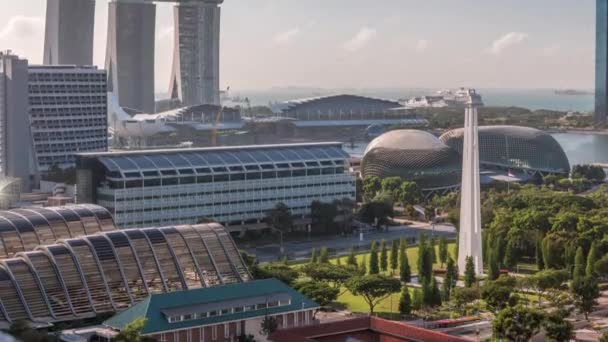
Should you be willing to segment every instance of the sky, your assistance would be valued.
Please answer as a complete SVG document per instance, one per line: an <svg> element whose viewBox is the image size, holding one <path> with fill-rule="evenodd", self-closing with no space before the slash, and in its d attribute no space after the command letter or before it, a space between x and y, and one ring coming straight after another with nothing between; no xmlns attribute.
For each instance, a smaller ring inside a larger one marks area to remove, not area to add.
<svg viewBox="0 0 608 342"><path fill-rule="evenodd" d="M222 6L221 43L221 85L233 89L260 90L279 87L350 88L448 88L462 86L485 88L564 88L593 89L594 79L595 0L280 0L226 0ZM34 63L42 62L46 0L0 0L0 50L11 50ZM156 92L167 92L172 58L173 26L172 6L168 4L157 5L156 46L155 58L156 72ZM107 0L97 0L94 63L104 66L107 22Z"/></svg>

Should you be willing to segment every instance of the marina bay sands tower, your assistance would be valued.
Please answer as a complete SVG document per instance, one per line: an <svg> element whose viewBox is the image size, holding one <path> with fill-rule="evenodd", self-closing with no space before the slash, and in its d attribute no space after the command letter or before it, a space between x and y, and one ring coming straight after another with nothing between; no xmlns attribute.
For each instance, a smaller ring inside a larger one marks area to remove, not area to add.
<svg viewBox="0 0 608 342"><path fill-rule="evenodd" d="M121 106L152 114L155 110L154 83L156 2L175 2L174 15L175 34L173 54L174 59L169 88L172 98L178 100L180 105L185 106L201 104L219 104L219 71L220 5L224 0L110 0L108 14L108 28L105 67L108 73L108 91L116 95ZM47 0L46 32L44 58L44 64L67 64L88 65L92 63L95 0Z"/></svg>
<svg viewBox="0 0 608 342"><path fill-rule="evenodd" d="M461 197L460 220L458 258L458 266L460 274L464 275L467 258L472 257L475 267L475 273L479 275L483 273L481 230L480 182L479 163L478 115L477 108L483 105L481 97L473 89L469 89L465 112L465 116L463 146L463 155Z"/></svg>

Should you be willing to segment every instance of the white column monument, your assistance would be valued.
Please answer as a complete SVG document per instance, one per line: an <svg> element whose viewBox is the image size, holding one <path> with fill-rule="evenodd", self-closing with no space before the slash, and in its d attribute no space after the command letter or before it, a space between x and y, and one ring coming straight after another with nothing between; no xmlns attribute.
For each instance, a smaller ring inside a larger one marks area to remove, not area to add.
<svg viewBox="0 0 608 342"><path fill-rule="evenodd" d="M461 193L460 224L459 237L458 262L459 273L464 275L467 257L472 257L475 267L475 274L483 274L482 246L481 237L480 192L479 156L478 137L478 117L477 108L483 105L481 96L476 93L474 89L469 89L465 112L465 116L463 146L463 159Z"/></svg>

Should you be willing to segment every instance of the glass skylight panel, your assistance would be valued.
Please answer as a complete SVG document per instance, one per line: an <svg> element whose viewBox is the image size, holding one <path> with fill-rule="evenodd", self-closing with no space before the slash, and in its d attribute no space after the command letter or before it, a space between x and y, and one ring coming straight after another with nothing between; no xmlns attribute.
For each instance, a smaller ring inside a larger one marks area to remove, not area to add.
<svg viewBox="0 0 608 342"><path fill-rule="evenodd" d="M254 163L256 162L249 152L243 151L234 151L236 152L231 152L235 157L239 159L241 163L246 164L250 163Z"/></svg>
<svg viewBox="0 0 608 342"><path fill-rule="evenodd" d="M109 158L104 157L100 157L99 160L109 171L120 171L120 168Z"/></svg>
<svg viewBox="0 0 608 342"><path fill-rule="evenodd" d="M207 163L200 154L196 153L185 153L181 155L181 156L185 158L188 162L195 167L203 166L207 166Z"/></svg>
<svg viewBox="0 0 608 342"><path fill-rule="evenodd" d="M135 170L139 170L138 166L133 163L132 161L125 157L113 157L112 160L119 167L121 171Z"/></svg>
<svg viewBox="0 0 608 342"><path fill-rule="evenodd" d="M159 155L151 155L147 157L160 169L171 169L175 167L163 156Z"/></svg>
<svg viewBox="0 0 608 342"><path fill-rule="evenodd" d="M203 155L205 159L210 165L223 165L226 163L215 153L207 153Z"/></svg>

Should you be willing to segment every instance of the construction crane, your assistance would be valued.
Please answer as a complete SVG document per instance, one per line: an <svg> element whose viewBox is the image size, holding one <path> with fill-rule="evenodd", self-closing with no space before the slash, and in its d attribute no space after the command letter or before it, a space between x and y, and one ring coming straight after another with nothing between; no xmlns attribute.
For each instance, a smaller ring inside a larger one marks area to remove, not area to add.
<svg viewBox="0 0 608 342"><path fill-rule="evenodd" d="M217 127L220 122L225 106L221 103L222 101L220 100L220 104L219 106L220 108L216 116L213 126L211 134L211 146L215 147L216 145L217 147L217 142L218 132ZM227 95L230 90L230 86L229 85L226 89L226 90Z"/></svg>
<svg viewBox="0 0 608 342"><path fill-rule="evenodd" d="M213 126L211 134L211 146L217 146L217 141L218 131L217 127L220 122L225 106L221 105L220 104L220 108L216 116Z"/></svg>

